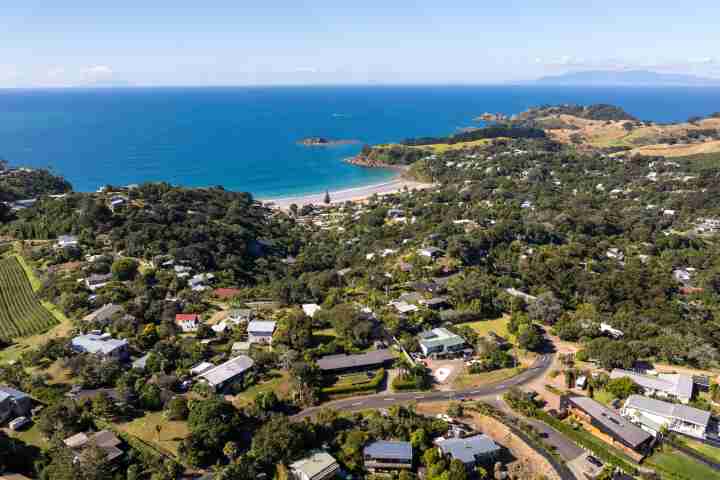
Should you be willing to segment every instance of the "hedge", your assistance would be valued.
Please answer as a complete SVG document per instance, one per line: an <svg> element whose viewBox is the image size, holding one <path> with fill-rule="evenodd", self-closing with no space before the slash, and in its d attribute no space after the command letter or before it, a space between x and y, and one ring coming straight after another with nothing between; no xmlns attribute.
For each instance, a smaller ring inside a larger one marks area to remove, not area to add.
<svg viewBox="0 0 720 480"><path fill-rule="evenodd" d="M397 391L418 390L420 389L417 384L417 378L413 377L406 379L404 379L398 376L393 380L392 384L392 388Z"/></svg>
<svg viewBox="0 0 720 480"><path fill-rule="evenodd" d="M372 380L366 383L351 385L345 385L323 388L322 390L322 394L329 396L364 392L378 389L385 378L386 373L384 369L379 369Z"/></svg>

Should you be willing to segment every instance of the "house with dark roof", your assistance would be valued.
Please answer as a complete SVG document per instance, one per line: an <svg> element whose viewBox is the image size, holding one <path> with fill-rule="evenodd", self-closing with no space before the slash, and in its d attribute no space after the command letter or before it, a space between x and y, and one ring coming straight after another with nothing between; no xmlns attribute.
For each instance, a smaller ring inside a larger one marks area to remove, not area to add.
<svg viewBox="0 0 720 480"><path fill-rule="evenodd" d="M64 440L64 444L69 448L75 452L75 460L82 462L84 457L84 453L89 446L94 445L104 451L106 455L105 462L111 462L123 455L123 451L119 448L122 442L115 434L108 430L102 430L95 433L79 433Z"/></svg>
<svg viewBox="0 0 720 480"><path fill-rule="evenodd" d="M656 437L663 427L671 431L701 439L705 439L711 418L710 412L685 405L671 403L638 395L631 395L626 401L621 411L623 416Z"/></svg>
<svg viewBox="0 0 720 480"><path fill-rule="evenodd" d="M394 362L396 357L390 349L381 349L367 352L360 354L351 355L343 354L326 356L319 359L317 363L320 369L324 373L338 373L352 371L359 371L382 367L390 364Z"/></svg>
<svg viewBox="0 0 720 480"><path fill-rule="evenodd" d="M461 461L469 470L480 464L488 465L495 461L501 452L502 448L493 441L493 439L483 434L479 434L474 436L463 438L456 438L446 439L437 443L438 448L442 454L452 460L456 459Z"/></svg>
<svg viewBox="0 0 720 480"><path fill-rule="evenodd" d="M365 468L372 473L396 470L410 470L413 466L413 451L412 446L409 442L395 441L376 441L366 446L363 452Z"/></svg>
<svg viewBox="0 0 720 480"><path fill-rule="evenodd" d="M15 418L29 415L32 407L32 400L30 396L25 393L10 387L4 386L0 386L0 423L11 420Z"/></svg>
<svg viewBox="0 0 720 480"><path fill-rule="evenodd" d="M592 434L609 444L624 451L637 460L642 459L649 451L654 439L649 433L630 422L619 414L590 398L582 396L562 395L560 401L560 406L584 424Z"/></svg>

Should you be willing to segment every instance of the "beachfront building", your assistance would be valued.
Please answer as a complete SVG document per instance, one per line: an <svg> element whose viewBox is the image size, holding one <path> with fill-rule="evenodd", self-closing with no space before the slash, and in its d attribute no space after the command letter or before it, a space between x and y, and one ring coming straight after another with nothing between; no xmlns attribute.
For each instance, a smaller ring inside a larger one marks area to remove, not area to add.
<svg viewBox="0 0 720 480"><path fill-rule="evenodd" d="M91 334L80 335L71 339L71 349L78 353L89 353L120 360L126 360L129 356L128 342L124 339L115 339L109 334Z"/></svg>
<svg viewBox="0 0 720 480"><path fill-rule="evenodd" d="M658 435L662 427L667 427L668 430L705 440L712 413L685 405L671 403L638 395L631 395L626 401L620 413L629 420L654 436Z"/></svg>
<svg viewBox="0 0 720 480"><path fill-rule="evenodd" d="M309 456L295 462L290 465L290 470L294 480L327 480L336 478L340 470L338 462L329 454L321 451L316 451Z"/></svg>
<svg viewBox="0 0 720 480"><path fill-rule="evenodd" d="M494 442L493 439L483 434L479 434L474 436L463 438L456 438L446 439L437 443L440 452L450 460L459 460L469 470L479 465L491 465L501 452L501 447Z"/></svg>
<svg viewBox="0 0 720 480"><path fill-rule="evenodd" d="M223 392L228 391L236 384L242 381L245 373L253 367L254 361L249 357L245 355L241 355L224 363L205 371L197 376L198 380L206 383L217 392Z"/></svg>
<svg viewBox="0 0 720 480"><path fill-rule="evenodd" d="M365 468L372 473L399 470L411 470L413 467L413 451L412 446L409 442L395 441L376 441L366 446L363 451Z"/></svg>
<svg viewBox="0 0 720 480"><path fill-rule="evenodd" d="M611 379L627 377L643 389L645 395L662 397L676 399L686 405L692 399L694 387L693 380L690 375L678 374L660 374L656 376L646 375L640 374L632 371L619 369L613 369L610 374Z"/></svg>
<svg viewBox="0 0 720 480"><path fill-rule="evenodd" d="M455 354L462 351L466 348L466 343L463 338L445 328L437 328L430 331L424 332L420 334L419 339L420 348L424 356L428 357L433 356L441 356Z"/></svg>
<svg viewBox="0 0 720 480"><path fill-rule="evenodd" d="M251 321L248 325L247 331L248 335L248 341L252 344L272 344L272 337L276 327L276 321Z"/></svg>

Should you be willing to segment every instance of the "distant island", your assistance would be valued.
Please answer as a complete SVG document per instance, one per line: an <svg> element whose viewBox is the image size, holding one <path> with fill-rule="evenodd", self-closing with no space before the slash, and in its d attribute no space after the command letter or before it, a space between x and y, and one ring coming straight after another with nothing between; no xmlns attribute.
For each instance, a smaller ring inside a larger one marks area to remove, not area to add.
<svg viewBox="0 0 720 480"><path fill-rule="evenodd" d="M362 143L358 140L348 139L330 139L323 137L308 137L296 142L299 144L305 146L328 146L349 145Z"/></svg>
<svg viewBox="0 0 720 480"><path fill-rule="evenodd" d="M629 70L627 71L588 71L572 72L554 76L548 76L540 78L533 83L537 84L565 86L720 86L720 79L699 77L691 75L664 73L640 70Z"/></svg>

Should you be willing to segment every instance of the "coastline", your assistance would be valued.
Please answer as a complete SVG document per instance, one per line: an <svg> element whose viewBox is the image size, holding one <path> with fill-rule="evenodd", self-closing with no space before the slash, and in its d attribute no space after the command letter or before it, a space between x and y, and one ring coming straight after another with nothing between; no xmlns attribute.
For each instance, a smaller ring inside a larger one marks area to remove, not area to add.
<svg viewBox="0 0 720 480"><path fill-rule="evenodd" d="M366 200L374 195L385 195L399 192L405 189L412 190L419 190L431 187L435 185L430 183L425 183L404 179L398 176L388 181L379 183L328 192L330 196L331 204L343 203L348 201L353 202L360 202ZM324 205L325 192L320 193L280 198L267 198L258 200L275 208L283 210L289 209L290 205L295 204L299 207L306 205L320 206Z"/></svg>

